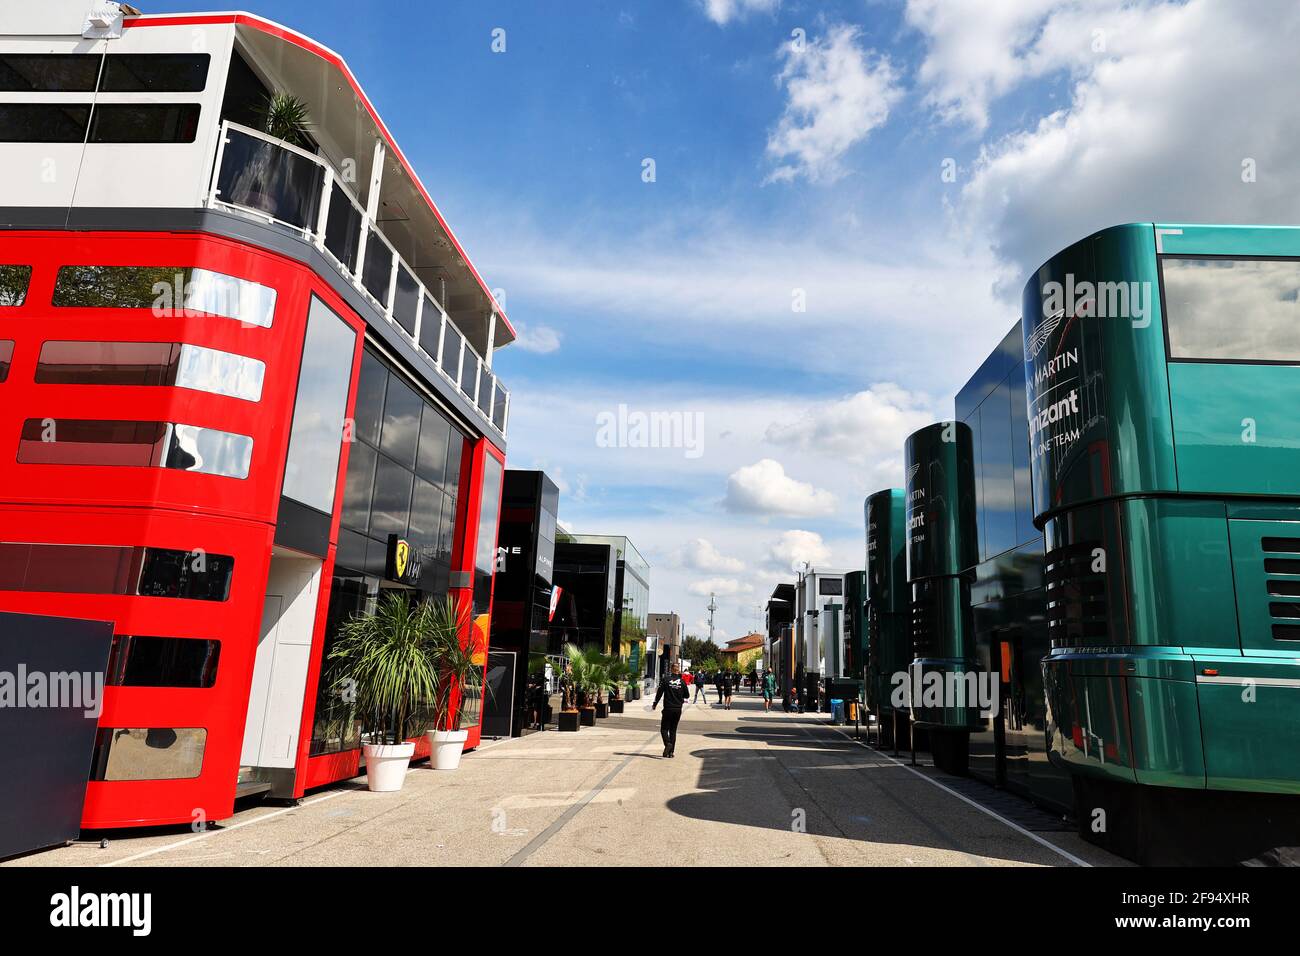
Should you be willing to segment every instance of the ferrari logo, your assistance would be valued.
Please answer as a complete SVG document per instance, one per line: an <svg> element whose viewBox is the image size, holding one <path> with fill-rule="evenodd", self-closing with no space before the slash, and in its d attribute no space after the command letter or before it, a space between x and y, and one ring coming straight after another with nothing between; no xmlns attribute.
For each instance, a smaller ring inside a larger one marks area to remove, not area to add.
<svg viewBox="0 0 1300 956"><path fill-rule="evenodd" d="M410 547L407 541L403 540L399 540L396 545L395 556L395 567L399 579L405 576L409 562L410 554Z"/></svg>

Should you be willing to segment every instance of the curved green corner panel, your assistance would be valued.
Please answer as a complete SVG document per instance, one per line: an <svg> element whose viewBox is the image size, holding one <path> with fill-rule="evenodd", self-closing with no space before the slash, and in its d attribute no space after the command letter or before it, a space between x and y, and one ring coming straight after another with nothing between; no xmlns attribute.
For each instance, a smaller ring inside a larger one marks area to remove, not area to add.
<svg viewBox="0 0 1300 956"><path fill-rule="evenodd" d="M971 603L969 570L978 562L973 437L969 426L962 422L949 421L932 424L910 435L905 446L907 555L906 566L911 593L910 624L913 658L910 665L911 713L915 725L933 729L967 730L981 725L970 681L978 674Z"/></svg>
<svg viewBox="0 0 1300 956"><path fill-rule="evenodd" d="M906 565L905 494L902 489L886 489L870 495L865 501L866 555L865 590L867 645L867 673L864 685L868 709L880 719L894 711L892 695L895 684L893 674L906 674L912 656L909 624L910 604Z"/></svg>

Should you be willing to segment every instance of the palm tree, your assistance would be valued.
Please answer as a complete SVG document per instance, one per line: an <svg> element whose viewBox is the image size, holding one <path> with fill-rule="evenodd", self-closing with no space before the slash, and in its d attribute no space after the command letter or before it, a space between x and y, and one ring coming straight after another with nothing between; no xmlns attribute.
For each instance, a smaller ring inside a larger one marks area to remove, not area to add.
<svg viewBox="0 0 1300 956"><path fill-rule="evenodd" d="M333 690L341 699L354 701L362 723L362 731L376 744L399 744L423 733L421 711L438 696L439 675L428 645L432 610L426 602L412 603L404 591L394 591L383 596L372 614L353 617L341 625L328 658L338 666L333 669Z"/></svg>
<svg viewBox="0 0 1300 956"><path fill-rule="evenodd" d="M593 645L581 649L571 643L565 645L564 651L572 667L572 678L575 686L589 695L595 695L595 703L603 703L602 691L610 685L607 659L600 649Z"/></svg>
<svg viewBox="0 0 1300 956"><path fill-rule="evenodd" d="M302 99L292 94L281 92L277 92L268 96L258 110L264 132L292 145L306 148L309 144L307 131L310 126L308 107Z"/></svg>
<svg viewBox="0 0 1300 956"><path fill-rule="evenodd" d="M445 601L429 602L429 648L438 677L432 705L433 728L440 731L459 731L467 700L472 699L483 687L483 662L477 659L479 650L471 626L469 639L463 641L461 636L468 625L468 608L449 598Z"/></svg>

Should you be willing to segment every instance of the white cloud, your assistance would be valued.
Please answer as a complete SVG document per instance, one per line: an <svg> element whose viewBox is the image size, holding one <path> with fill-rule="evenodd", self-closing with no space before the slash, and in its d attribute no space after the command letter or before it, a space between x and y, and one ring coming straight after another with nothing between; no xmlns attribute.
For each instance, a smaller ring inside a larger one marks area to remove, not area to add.
<svg viewBox="0 0 1300 956"><path fill-rule="evenodd" d="M788 476L780 463L770 457L738 469L729 476L724 506L732 513L747 513L774 516L806 517L832 514L836 506L835 496L830 492Z"/></svg>
<svg viewBox="0 0 1300 956"><path fill-rule="evenodd" d="M842 399L808 405L797 418L774 423L768 427L766 437L774 443L808 452L838 456L846 463L868 469L874 482L892 482L901 476L901 449L908 434L944 416L927 396L905 390L892 383L881 383Z"/></svg>
<svg viewBox="0 0 1300 956"><path fill-rule="evenodd" d="M783 45L780 52L785 64L776 80L786 88L787 101L783 115L768 137L766 152L775 161L781 163L768 177L769 181L789 181L801 175L812 181L834 181L845 174L840 157L887 120L892 105L903 95L898 76L886 56L874 57L858 45L859 30L844 24L832 27L825 37L797 45L794 41Z"/></svg>
<svg viewBox="0 0 1300 956"><path fill-rule="evenodd" d="M964 196L970 214L997 238L995 248L1002 257L1027 271L1058 249L1102 226L1128 221L1294 222L1300 213L1300 194L1293 177L1294 157L1300 150L1300 109L1290 84L1277 82L1280 76L1293 75L1300 28L1300 8L1289 2L1252 4L1248 13L1241 6L1195 1L1182 8L1158 7L1148 12L1126 55L1100 65L1075 87L1072 105L1043 119L1035 128L1013 135L987 150ZM1258 182L1242 182L1242 161L1248 157L1257 163Z"/></svg>
<svg viewBox="0 0 1300 956"><path fill-rule="evenodd" d="M531 353L542 354L550 354L560 349L560 335L556 330L544 325L533 326L517 323L515 327L516 331L516 339L510 344L514 348Z"/></svg>
<svg viewBox="0 0 1300 956"><path fill-rule="evenodd" d="M770 546L769 557L782 573L789 573L796 562L806 561L810 566L827 566L831 560L831 550L820 535L814 532L803 530L790 530L783 533L779 539Z"/></svg>
<svg viewBox="0 0 1300 956"><path fill-rule="evenodd" d="M735 578L727 577L712 577L692 582L687 589L688 593L702 597L706 597L712 594L723 597L731 597L754 593L754 585Z"/></svg>
<svg viewBox="0 0 1300 956"><path fill-rule="evenodd" d="M676 554L676 563L681 567L692 570L733 574L742 572L745 566L743 561L724 555L708 540L701 538L695 538L685 544Z"/></svg>
<svg viewBox="0 0 1300 956"><path fill-rule="evenodd" d="M733 19L741 18L755 12L772 13L780 6L780 0L702 0L705 15L714 22L720 25L725 25Z"/></svg>

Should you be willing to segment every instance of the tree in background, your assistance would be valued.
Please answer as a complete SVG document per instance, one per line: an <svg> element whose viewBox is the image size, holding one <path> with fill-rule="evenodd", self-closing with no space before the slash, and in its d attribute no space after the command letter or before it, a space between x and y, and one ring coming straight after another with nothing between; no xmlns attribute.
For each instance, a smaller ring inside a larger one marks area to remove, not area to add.
<svg viewBox="0 0 1300 956"><path fill-rule="evenodd" d="M714 642L692 635L688 635L683 638L681 649L681 658L691 661L693 666L698 668L701 662L719 660L721 650Z"/></svg>

